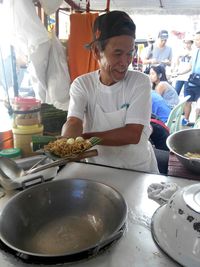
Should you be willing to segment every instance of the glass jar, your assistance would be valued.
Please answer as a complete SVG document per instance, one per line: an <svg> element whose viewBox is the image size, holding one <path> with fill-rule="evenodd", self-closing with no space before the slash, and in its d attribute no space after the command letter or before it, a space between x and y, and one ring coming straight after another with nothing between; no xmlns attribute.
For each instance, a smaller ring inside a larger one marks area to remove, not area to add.
<svg viewBox="0 0 200 267"><path fill-rule="evenodd" d="M32 156L37 154L37 153L33 151L32 144L32 136L35 135L43 135L43 125L41 125L35 124L37 125L19 126L17 127L12 129L13 133L14 147L16 148L20 148L22 152L22 157L27 157Z"/></svg>
<svg viewBox="0 0 200 267"><path fill-rule="evenodd" d="M41 109L41 101L34 98L27 98L19 97L15 97L13 103L12 107L13 109L13 127L22 126L36 125L40 125L41 123L41 113L40 115Z"/></svg>

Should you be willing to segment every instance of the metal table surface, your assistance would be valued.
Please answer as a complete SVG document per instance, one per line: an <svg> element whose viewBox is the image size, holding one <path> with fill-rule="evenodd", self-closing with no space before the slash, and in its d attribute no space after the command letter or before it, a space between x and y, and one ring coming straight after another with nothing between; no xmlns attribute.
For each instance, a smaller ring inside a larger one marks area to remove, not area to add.
<svg viewBox="0 0 200 267"><path fill-rule="evenodd" d="M112 246L99 255L92 258L73 263L65 263L60 266L93 267L163 267L161 266L171 267L180 266L158 248L152 237L150 228L151 218L154 212L159 206L156 202L148 198L147 191L148 186L152 183L167 182L174 182L182 187L191 184L197 183L197 181L160 175L124 170L81 163L70 163L62 169L54 179L83 178L96 180L107 184L119 190L124 197L128 206L127 228L121 239L119 240ZM25 263L13 256L3 251L0 251L0 266L5 267L51 266L53 265L41 265ZM6 203L10 196L8 195L0 200L0 208L2 208Z"/></svg>

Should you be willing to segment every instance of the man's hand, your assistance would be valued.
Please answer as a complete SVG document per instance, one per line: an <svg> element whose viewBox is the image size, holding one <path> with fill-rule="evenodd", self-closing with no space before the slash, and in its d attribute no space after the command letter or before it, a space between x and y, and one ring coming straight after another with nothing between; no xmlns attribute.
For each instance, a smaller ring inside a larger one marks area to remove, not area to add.
<svg viewBox="0 0 200 267"><path fill-rule="evenodd" d="M83 132L83 124L82 120L78 119L80 118L73 117L69 117L65 123L62 128L61 134L63 137L70 138L72 137L75 138L78 136L81 136Z"/></svg>

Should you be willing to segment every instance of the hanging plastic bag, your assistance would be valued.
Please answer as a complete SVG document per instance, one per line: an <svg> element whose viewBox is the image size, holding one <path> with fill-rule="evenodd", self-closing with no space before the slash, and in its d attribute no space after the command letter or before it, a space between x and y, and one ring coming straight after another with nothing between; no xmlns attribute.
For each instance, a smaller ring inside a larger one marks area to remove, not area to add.
<svg viewBox="0 0 200 267"><path fill-rule="evenodd" d="M53 104L56 108L64 110L67 110L68 108L69 97L70 79L67 62L66 58L66 54L64 48L57 37L56 36L54 32L52 34L50 53L49 51L49 59L47 73L47 96L46 103Z"/></svg>
<svg viewBox="0 0 200 267"><path fill-rule="evenodd" d="M52 15L50 14L55 13L60 6L62 4L63 0L55 0L51 1L47 0L39 0L41 5L44 10L44 12L48 15Z"/></svg>

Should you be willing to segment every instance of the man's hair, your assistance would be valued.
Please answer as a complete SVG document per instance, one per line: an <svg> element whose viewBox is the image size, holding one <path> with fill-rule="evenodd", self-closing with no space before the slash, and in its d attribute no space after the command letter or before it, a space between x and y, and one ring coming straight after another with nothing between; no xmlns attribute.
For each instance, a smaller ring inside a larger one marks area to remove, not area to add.
<svg viewBox="0 0 200 267"><path fill-rule="evenodd" d="M133 21L128 14L122 11L112 11L110 12L102 15L96 18L96 19L93 26L93 41L89 44L85 46L90 49L92 45L96 42L96 43L100 50L104 50L107 43L107 40L112 37L123 35L128 35L134 38L135 40L135 36L136 26Z"/></svg>

